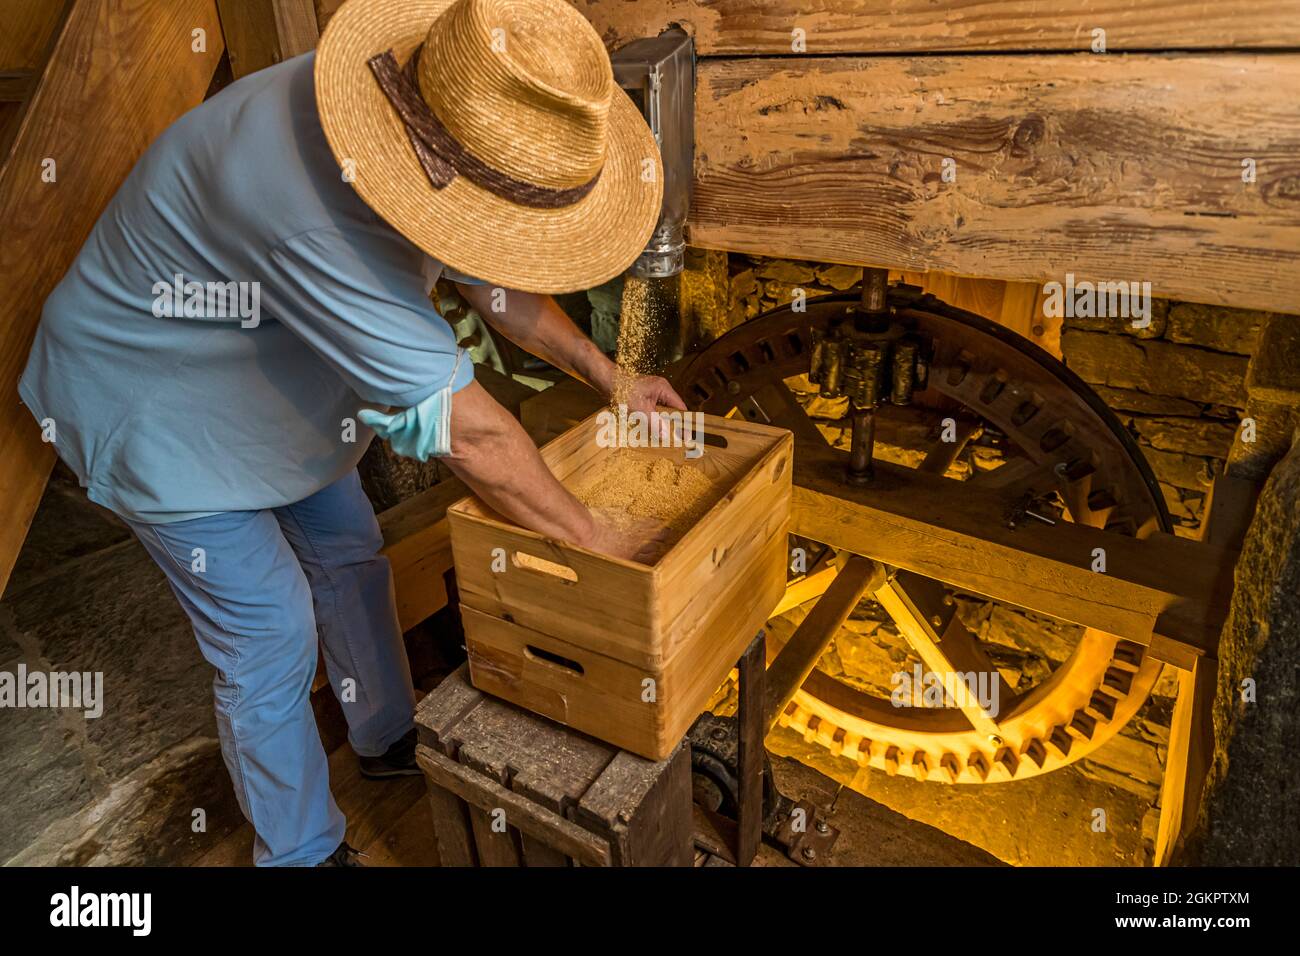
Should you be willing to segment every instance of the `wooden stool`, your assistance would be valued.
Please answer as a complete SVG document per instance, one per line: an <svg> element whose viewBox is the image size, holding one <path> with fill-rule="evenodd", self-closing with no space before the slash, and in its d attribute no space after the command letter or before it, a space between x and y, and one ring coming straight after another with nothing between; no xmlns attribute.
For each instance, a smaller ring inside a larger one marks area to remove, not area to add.
<svg viewBox="0 0 1300 956"><path fill-rule="evenodd" d="M442 866L690 866L694 859L690 754L684 741L662 762L644 759L479 691L471 685L464 664L421 701L416 714L418 734L417 759L426 776Z"/></svg>

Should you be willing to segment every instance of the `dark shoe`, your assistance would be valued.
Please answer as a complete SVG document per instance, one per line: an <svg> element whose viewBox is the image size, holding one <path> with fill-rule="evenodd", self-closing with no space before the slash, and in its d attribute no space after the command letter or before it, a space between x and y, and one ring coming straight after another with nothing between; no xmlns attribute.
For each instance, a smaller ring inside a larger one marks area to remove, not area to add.
<svg viewBox="0 0 1300 956"><path fill-rule="evenodd" d="M395 777L417 775L422 773L415 759L416 731L413 729L389 747L383 755L374 757L360 756L359 760L361 776L370 779L385 779Z"/></svg>
<svg viewBox="0 0 1300 956"><path fill-rule="evenodd" d="M359 860L364 855L344 841L324 860L317 864L318 867L363 867L366 865Z"/></svg>

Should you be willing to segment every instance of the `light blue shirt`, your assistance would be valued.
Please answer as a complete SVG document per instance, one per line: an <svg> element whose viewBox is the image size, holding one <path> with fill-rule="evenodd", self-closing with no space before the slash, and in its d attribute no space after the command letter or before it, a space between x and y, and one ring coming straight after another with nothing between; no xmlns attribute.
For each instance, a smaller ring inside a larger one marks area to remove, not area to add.
<svg viewBox="0 0 1300 956"><path fill-rule="evenodd" d="M54 435L59 454L79 476L91 499L133 520L162 523L227 511L265 509L299 501L338 480L357 464L374 434L355 418L362 407L413 406L449 383L456 353L454 334L426 294L440 267L380 219L355 193L329 150L317 116L311 53L248 76L182 117L152 144L106 209L64 279L48 298L19 391L23 400ZM462 362L451 388L458 389L472 380L472 362Z"/></svg>

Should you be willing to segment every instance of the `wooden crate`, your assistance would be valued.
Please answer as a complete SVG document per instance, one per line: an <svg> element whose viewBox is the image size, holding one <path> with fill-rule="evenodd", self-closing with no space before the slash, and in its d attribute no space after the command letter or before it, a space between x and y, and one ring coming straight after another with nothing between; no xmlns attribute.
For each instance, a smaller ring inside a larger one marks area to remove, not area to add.
<svg viewBox="0 0 1300 956"><path fill-rule="evenodd" d="M704 416L705 450L697 459L687 459L682 448L638 449L703 471L727 489L721 499L653 567L617 559L548 539L507 522L473 497L459 502L447 511L472 677L475 686L651 759L663 759L679 741L780 599L784 590L791 488L792 439L788 431L742 421ZM563 483L612 452L596 445L597 418L595 414L542 448L543 459ZM550 563L557 573L537 569L535 560L520 564L520 555Z"/></svg>
<svg viewBox="0 0 1300 956"><path fill-rule="evenodd" d="M693 860L693 818L689 749L683 744L673 749L665 761L646 760L492 697L471 686L464 665L423 699L417 710L417 759L428 781L440 860L443 866L690 866Z"/></svg>

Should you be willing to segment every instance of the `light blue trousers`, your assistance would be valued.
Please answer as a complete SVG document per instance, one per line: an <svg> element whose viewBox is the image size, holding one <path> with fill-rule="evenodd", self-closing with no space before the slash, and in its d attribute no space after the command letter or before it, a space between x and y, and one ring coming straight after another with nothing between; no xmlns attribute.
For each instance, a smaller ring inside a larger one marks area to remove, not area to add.
<svg viewBox="0 0 1300 956"><path fill-rule="evenodd" d="M390 565L379 553L382 541L376 518L355 472L301 502L271 510L227 513L168 524L131 523L138 537L163 570L191 621L203 656L215 667L214 700L221 746L241 808L256 831L254 858L257 865L314 865L334 851L345 835L345 821L329 790L328 767L309 697L317 662L317 647L322 647L330 681L347 717L350 744L359 755L378 756L412 728L415 698L396 610Z"/></svg>

